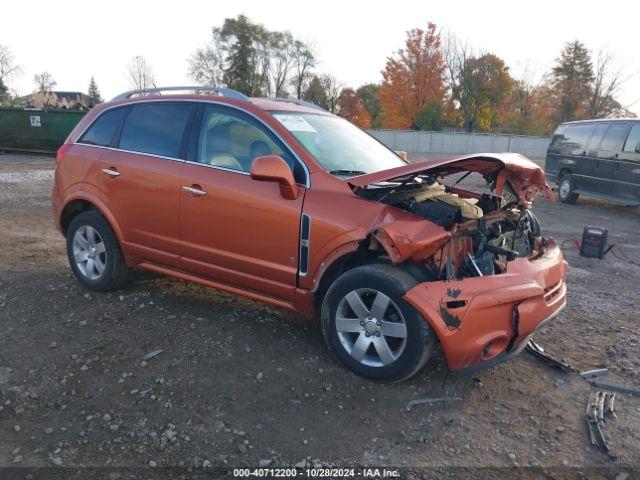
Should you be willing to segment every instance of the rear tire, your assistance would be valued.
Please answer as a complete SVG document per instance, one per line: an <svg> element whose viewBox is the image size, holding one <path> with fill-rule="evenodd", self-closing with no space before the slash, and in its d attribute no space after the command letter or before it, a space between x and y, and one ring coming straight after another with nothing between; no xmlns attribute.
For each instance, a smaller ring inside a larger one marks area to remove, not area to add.
<svg viewBox="0 0 640 480"><path fill-rule="evenodd" d="M128 270L117 239L111 227L105 218L96 210L81 212L72 220L67 231L67 252L70 265L77 279L86 287L95 291L108 291L119 287L126 283L128 276Z"/></svg>
<svg viewBox="0 0 640 480"><path fill-rule="evenodd" d="M561 202L569 204L574 204L577 200L579 195L573 192L573 182L571 174L564 174L560 179L558 190L558 197Z"/></svg>
<svg viewBox="0 0 640 480"><path fill-rule="evenodd" d="M399 382L412 376L420 370L431 356L436 342L436 336L424 318L409 304L402 299L405 293L418 283L412 276L397 267L381 264L373 264L354 268L341 275L329 288L323 300L321 317L323 336L334 357L345 367L357 374L370 379L387 382Z"/></svg>

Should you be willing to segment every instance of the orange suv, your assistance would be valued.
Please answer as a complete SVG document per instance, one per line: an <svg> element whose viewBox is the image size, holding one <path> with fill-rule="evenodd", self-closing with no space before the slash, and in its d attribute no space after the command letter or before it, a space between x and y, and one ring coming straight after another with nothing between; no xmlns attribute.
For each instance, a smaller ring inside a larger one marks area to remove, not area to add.
<svg viewBox="0 0 640 480"><path fill-rule="evenodd" d="M478 154L443 160L410 163L349 122L314 105L299 100L250 98L227 88L177 87L129 92L90 110L58 152L52 201L57 227L66 237L69 262L80 283L95 291L115 289L126 281L128 268L143 268L245 296L294 311L310 319L320 317L324 338L334 357L353 372L375 380L397 381L410 377L424 365L439 341L450 370L471 371L494 365L519 353L535 330L565 306L567 265L555 241L543 237L530 204L539 192L550 194L542 168L518 154ZM477 179L468 187L460 182Z"/></svg>

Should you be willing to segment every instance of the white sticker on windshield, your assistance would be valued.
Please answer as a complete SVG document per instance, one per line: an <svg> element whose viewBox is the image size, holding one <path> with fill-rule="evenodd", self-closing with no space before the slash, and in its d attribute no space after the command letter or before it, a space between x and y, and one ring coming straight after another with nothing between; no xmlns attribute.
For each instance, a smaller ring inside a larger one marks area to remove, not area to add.
<svg viewBox="0 0 640 480"><path fill-rule="evenodd" d="M286 114L277 114L273 116L275 116L289 131L294 132L317 132L302 116Z"/></svg>

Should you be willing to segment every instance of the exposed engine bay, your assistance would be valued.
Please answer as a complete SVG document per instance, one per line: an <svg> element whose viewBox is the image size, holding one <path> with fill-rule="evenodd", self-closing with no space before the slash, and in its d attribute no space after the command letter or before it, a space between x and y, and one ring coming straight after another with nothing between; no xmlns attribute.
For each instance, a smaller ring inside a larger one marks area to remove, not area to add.
<svg viewBox="0 0 640 480"><path fill-rule="evenodd" d="M536 257L543 249L545 240L541 237L539 223L529 204L523 204L508 181L503 184L502 195L496 195L497 172L483 175L490 192L480 193L459 188L457 184L472 172L465 172L453 185L446 185L437 172L410 176L397 182L381 183L359 192L365 198L386 204L429 220L448 232L448 239L430 256L418 259L414 257L408 266L414 275L426 280L457 279L506 273L507 263L519 257Z"/></svg>

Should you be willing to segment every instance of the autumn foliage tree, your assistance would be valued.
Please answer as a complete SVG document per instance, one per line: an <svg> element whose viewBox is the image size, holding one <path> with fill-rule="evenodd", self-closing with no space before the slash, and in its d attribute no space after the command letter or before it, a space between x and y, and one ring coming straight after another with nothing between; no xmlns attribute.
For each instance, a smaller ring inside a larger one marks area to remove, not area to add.
<svg viewBox="0 0 640 480"><path fill-rule="evenodd" d="M338 100L338 107L339 115L362 128L367 129L371 128L371 118L369 114L362 104L361 100L355 91L351 88L346 88L341 91Z"/></svg>
<svg viewBox="0 0 640 480"><path fill-rule="evenodd" d="M381 108L384 112L383 123L383 128L404 129L414 128L417 115L431 101L442 102L445 94L443 79L444 64L440 47L440 35L436 30L436 24L429 23L426 30L414 29L408 32L405 47L401 49L393 56L388 58L385 68L382 72L383 82L379 91L379 100Z"/></svg>

